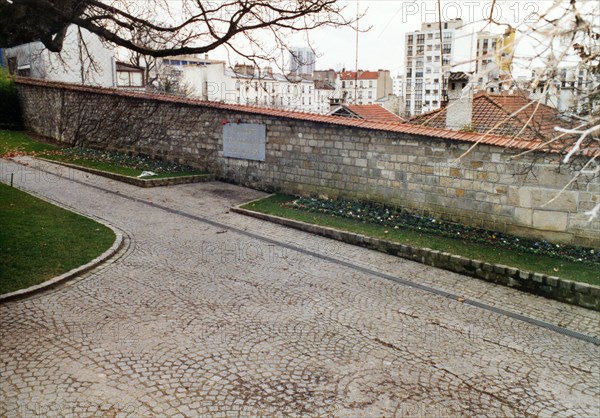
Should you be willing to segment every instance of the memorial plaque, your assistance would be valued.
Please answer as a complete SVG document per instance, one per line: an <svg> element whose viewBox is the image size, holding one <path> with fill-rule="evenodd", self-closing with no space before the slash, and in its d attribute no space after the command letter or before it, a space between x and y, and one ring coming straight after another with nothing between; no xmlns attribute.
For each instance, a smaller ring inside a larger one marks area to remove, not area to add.
<svg viewBox="0 0 600 418"><path fill-rule="evenodd" d="M223 155L226 157L260 161L265 161L266 147L266 126L263 124L244 124L228 123L223 126Z"/></svg>

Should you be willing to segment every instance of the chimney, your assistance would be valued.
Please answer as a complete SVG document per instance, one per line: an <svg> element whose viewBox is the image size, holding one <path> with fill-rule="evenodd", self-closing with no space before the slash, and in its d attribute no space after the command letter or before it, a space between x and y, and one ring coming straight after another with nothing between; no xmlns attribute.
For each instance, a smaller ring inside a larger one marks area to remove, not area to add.
<svg viewBox="0 0 600 418"><path fill-rule="evenodd" d="M448 78L448 105L446 109L446 128L456 130L469 129L472 122L473 90L467 75L462 72L463 76L457 76L455 72Z"/></svg>

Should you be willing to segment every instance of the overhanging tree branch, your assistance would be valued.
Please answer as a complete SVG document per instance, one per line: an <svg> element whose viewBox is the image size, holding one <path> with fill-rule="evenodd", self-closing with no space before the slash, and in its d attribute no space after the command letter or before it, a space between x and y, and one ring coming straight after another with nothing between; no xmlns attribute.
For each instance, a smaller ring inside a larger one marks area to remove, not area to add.
<svg viewBox="0 0 600 418"><path fill-rule="evenodd" d="M145 3L109 0L0 0L0 46L7 47L33 41L42 41L47 48L55 52L60 51L67 28L73 24L94 33L105 40L140 54L157 57L185 54L205 53L224 45L229 45L240 35L268 29L266 33L277 38L285 38L285 32L308 30L326 26L350 26L356 21L342 16L343 6L339 6L338 0L231 0L218 3L200 0L182 0L181 9L176 14L156 0L145 10L129 10L134 7L143 7ZM135 33L141 30L145 31L150 39L169 39L165 43L151 45L138 42ZM257 37L245 38L259 42Z"/></svg>

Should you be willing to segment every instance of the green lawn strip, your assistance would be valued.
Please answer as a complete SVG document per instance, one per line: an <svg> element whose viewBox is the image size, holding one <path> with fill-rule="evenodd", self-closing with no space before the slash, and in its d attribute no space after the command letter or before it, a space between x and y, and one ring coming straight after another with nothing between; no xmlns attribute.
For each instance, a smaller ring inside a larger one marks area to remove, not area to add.
<svg viewBox="0 0 600 418"><path fill-rule="evenodd" d="M144 170L93 159L79 158L69 155L64 155L44 152L49 151L55 151L61 149L55 146L39 142L31 138L25 133L21 131L0 130L0 155L8 153L38 153L40 157L48 159L100 170L131 177L138 177ZM152 170L148 170L156 172L156 176L143 177L146 179L159 179L208 174L202 171L189 171L162 173Z"/></svg>
<svg viewBox="0 0 600 418"><path fill-rule="evenodd" d="M38 284L89 262L107 250L114 243L115 235L111 229L90 219L46 202L19 190L0 183L0 294L14 291Z"/></svg>
<svg viewBox="0 0 600 418"><path fill-rule="evenodd" d="M26 134L24 132L20 131L0 130L0 155L2 155L11 152L19 153L24 152L30 153L31 152L38 152L49 151L59 149L55 146L39 142L32 139Z"/></svg>
<svg viewBox="0 0 600 418"><path fill-rule="evenodd" d="M519 253L485 244L468 242L456 239L421 233L406 229L396 229L368 223L363 223L348 219L340 218L329 215L281 207L280 204L293 200L296 197L285 195L276 195L242 206L246 209L304 222L333 228L397 242L417 247L429 248L491 263L500 264L581 282L600 285L600 266L592 263L579 263L546 256L526 253Z"/></svg>
<svg viewBox="0 0 600 418"><path fill-rule="evenodd" d="M89 168L105 171L129 177L138 177L144 170L129 167L110 163L108 162L79 158L74 158L70 156L55 154L50 154L48 155L42 155L43 158L67 163ZM179 177L197 175L202 175L207 173L200 171L186 171L184 172L159 173L155 176L144 177L143 179L157 179Z"/></svg>

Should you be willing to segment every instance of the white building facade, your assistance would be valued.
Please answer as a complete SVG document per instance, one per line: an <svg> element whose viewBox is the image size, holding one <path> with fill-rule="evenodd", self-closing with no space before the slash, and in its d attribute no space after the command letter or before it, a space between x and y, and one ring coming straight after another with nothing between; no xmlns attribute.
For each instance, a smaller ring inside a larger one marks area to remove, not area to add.
<svg viewBox="0 0 600 418"><path fill-rule="evenodd" d="M338 74L336 81L337 98L341 99L341 103L350 104L374 104L379 100L393 93L393 82L389 70L367 71L363 71L359 70L358 72L350 71L344 71Z"/></svg>
<svg viewBox="0 0 600 418"><path fill-rule="evenodd" d="M100 40L96 35L72 25L68 30L60 53L49 52L41 42L32 42L3 50L5 63L11 73L21 76L38 78L53 81L104 87L117 87L115 51Z"/></svg>
<svg viewBox="0 0 600 418"><path fill-rule="evenodd" d="M232 68L227 68L225 62L216 62L208 65L199 66L193 65L179 67L182 72L181 84L187 86L189 96L209 101L265 107L324 114L328 113L330 109L330 98L336 95L335 87L323 81L314 81L310 78L296 76L292 74L285 76L281 74L274 73L270 68L260 69L247 65L237 65Z"/></svg>

